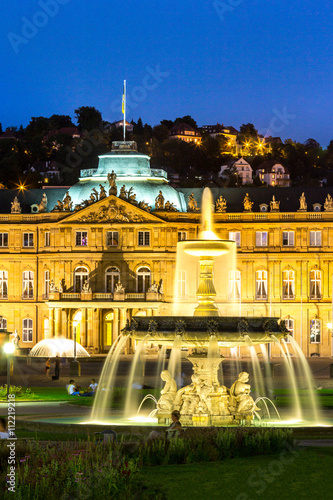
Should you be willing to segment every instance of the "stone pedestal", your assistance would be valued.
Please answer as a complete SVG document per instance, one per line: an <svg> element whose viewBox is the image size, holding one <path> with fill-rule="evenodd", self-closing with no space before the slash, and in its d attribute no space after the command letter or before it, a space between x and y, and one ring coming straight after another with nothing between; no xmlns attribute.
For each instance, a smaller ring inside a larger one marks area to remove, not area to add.
<svg viewBox="0 0 333 500"><path fill-rule="evenodd" d="M113 296L113 300L116 301L124 301L125 299L125 291L123 292L114 292Z"/></svg>
<svg viewBox="0 0 333 500"><path fill-rule="evenodd" d="M92 301L93 297L93 296L92 292L81 292L81 300L88 301Z"/></svg>
<svg viewBox="0 0 333 500"><path fill-rule="evenodd" d="M49 292L49 300L54 300L59 301L60 299L61 294L58 292Z"/></svg>
<svg viewBox="0 0 333 500"><path fill-rule="evenodd" d="M146 301L159 301L159 293L157 292L147 292L146 295Z"/></svg>

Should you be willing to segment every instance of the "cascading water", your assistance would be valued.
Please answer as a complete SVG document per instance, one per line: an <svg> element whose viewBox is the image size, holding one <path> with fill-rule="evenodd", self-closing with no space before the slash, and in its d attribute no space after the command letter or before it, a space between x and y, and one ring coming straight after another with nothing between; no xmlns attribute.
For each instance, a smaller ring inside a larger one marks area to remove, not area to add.
<svg viewBox="0 0 333 500"><path fill-rule="evenodd" d="M132 363L127 387L124 413L127 418L131 417L135 412L138 406L138 394L133 389L133 385L134 381L138 381L143 380L144 376L145 363L145 359L146 358L142 359L142 352L146 349L146 344L145 339L138 343ZM139 383L140 386L144 385Z"/></svg>

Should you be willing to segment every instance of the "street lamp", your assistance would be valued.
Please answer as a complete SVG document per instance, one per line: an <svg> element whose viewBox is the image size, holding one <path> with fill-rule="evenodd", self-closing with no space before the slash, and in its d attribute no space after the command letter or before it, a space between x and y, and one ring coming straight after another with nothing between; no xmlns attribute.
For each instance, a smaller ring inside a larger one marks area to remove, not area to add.
<svg viewBox="0 0 333 500"><path fill-rule="evenodd" d="M9 398L10 382L11 360L11 356L14 352L15 351L15 347L13 343L12 342L8 342L4 344L4 347L3 347L7 357L7 402Z"/></svg>

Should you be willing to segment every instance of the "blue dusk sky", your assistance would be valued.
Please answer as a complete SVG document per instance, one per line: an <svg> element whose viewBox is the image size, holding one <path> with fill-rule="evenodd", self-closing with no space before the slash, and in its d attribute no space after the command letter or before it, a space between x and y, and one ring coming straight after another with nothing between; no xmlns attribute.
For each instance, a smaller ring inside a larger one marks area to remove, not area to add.
<svg viewBox="0 0 333 500"><path fill-rule="evenodd" d="M148 0L13 0L1 4L0 48L2 64L0 118L3 127L22 124L26 126L32 116L49 116L53 114L68 114L74 118L74 109L80 106L94 106L101 111L104 119L112 122L122 118L120 108L123 80L127 80L128 97L127 118L136 120L140 118L153 126L162 120L190 114L200 125L220 123L238 128L243 123L252 122L262 134L291 138L303 142L310 137L318 140L325 148L333 137L332 66L332 2L325 0L317 2L306 0L221 0L170 0L163 2Z"/></svg>

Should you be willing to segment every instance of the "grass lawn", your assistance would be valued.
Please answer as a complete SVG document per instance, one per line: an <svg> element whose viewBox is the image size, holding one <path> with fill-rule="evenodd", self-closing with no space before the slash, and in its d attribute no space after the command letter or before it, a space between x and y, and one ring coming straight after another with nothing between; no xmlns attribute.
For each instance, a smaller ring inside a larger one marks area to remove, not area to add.
<svg viewBox="0 0 333 500"><path fill-rule="evenodd" d="M201 500L205 499L248 500L256 499L273 500L289 500L328 498L332 498L333 478L331 472L333 465L333 448L310 448L303 450L299 450L294 457L289 450L283 457L276 455L241 458L219 462L191 464L185 465L173 465L143 468L140 473L146 484L153 486L161 486L165 492L167 500Z"/></svg>

